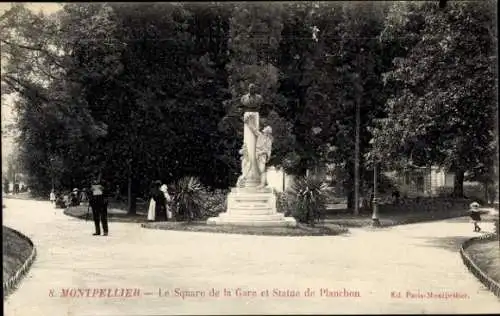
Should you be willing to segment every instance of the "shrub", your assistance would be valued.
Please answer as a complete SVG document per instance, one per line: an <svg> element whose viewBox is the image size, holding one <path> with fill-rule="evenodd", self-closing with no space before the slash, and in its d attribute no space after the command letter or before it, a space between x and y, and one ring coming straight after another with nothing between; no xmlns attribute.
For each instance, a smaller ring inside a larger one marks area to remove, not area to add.
<svg viewBox="0 0 500 316"><path fill-rule="evenodd" d="M175 206L176 216L180 219L191 221L202 216L203 196L204 188L198 178L192 177L183 177L174 184L174 194L173 201Z"/></svg>
<svg viewBox="0 0 500 316"><path fill-rule="evenodd" d="M378 194L391 194L395 190L399 190L398 186L395 180L388 176L383 174L380 174L378 178L377 188ZM370 189L372 188L373 184L374 183L370 183Z"/></svg>
<svg viewBox="0 0 500 316"><path fill-rule="evenodd" d="M289 192L281 192L273 191L275 192L277 207L277 212L282 213L286 216L291 216L293 212L292 213L293 204L292 206L293 197L291 193Z"/></svg>
<svg viewBox="0 0 500 316"><path fill-rule="evenodd" d="M312 225L319 220L323 219L326 208L326 194L327 184L323 182L321 178L314 176L299 177L292 186L287 194L287 199L290 203L292 216L294 216L299 222L311 224Z"/></svg>
<svg viewBox="0 0 500 316"><path fill-rule="evenodd" d="M440 187L436 189L438 198L439 197L451 197L453 193L453 187Z"/></svg>
<svg viewBox="0 0 500 316"><path fill-rule="evenodd" d="M202 210L201 217L204 218L213 217L217 216L220 212L225 212L227 207L227 192L224 190L216 190L212 192L205 192L202 194L204 203Z"/></svg>
<svg viewBox="0 0 500 316"><path fill-rule="evenodd" d="M463 191L464 189L464 196L468 198L476 201L482 205L486 205L488 201L485 201L485 189L483 185L478 183L473 183L469 184L464 184Z"/></svg>

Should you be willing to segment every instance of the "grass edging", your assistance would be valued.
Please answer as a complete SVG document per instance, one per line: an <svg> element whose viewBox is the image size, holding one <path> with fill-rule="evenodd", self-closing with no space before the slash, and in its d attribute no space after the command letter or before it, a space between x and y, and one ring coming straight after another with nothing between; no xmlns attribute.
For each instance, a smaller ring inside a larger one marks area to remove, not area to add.
<svg viewBox="0 0 500 316"><path fill-rule="evenodd" d="M24 200L43 201L48 201L48 199L47 198L39 197L28 196L20 195L22 196L10 195L6 195L5 192L2 196L3 199L20 200Z"/></svg>
<svg viewBox="0 0 500 316"><path fill-rule="evenodd" d="M427 213L423 213L423 216L417 216L420 214L412 214L408 217L404 218L395 218L390 215L384 214L379 214L378 218L380 222L380 226L378 227L385 228L398 226L431 222L457 218L468 216L468 213L465 211L456 211L458 212L440 214L436 216L431 216ZM341 218L340 215L337 219L333 216L325 218L325 222L354 228L359 228L368 227L372 226L373 221L372 218L367 216L358 218Z"/></svg>
<svg viewBox="0 0 500 316"><path fill-rule="evenodd" d="M186 232L196 232L218 234L262 236L291 237L337 236L349 233L349 228L338 225L334 228L325 226L319 227L320 226L313 227L297 226L302 231L294 233L285 231L279 232L280 229L288 230L294 228L288 227L262 226L248 226L226 225L206 225L209 229L202 229L205 225L200 223L195 223L191 224L184 222L170 222L172 227L164 226L158 226L159 222L154 222L150 223L142 223L141 228L156 230L160 230ZM273 229L278 231L273 232Z"/></svg>
<svg viewBox="0 0 500 316"><path fill-rule="evenodd" d="M471 238L466 241L461 245L460 250L460 254L465 265L472 274L484 285L492 292L498 297L500 297L500 284L491 278L474 263L470 256L466 253L466 249L472 244L479 241L491 240L492 241L497 239L497 235L493 233L489 233L481 236Z"/></svg>
<svg viewBox="0 0 500 316"><path fill-rule="evenodd" d="M132 223L145 223L147 220L146 216L141 214L136 214L132 216L125 214L121 215L113 214L108 212L108 217L107 215L108 222ZM68 216L82 220L89 221L93 221L92 211L89 212L88 219L86 213L79 215L75 214L71 208L65 208L63 212L64 215Z"/></svg>
<svg viewBox="0 0 500 316"><path fill-rule="evenodd" d="M3 282L4 299L10 294L12 293L15 288L21 280L29 270L33 263L36 258L37 253L36 248L34 244L31 239L26 236L18 231L9 227L7 227L22 239L26 240L32 247L32 251L28 257L17 271L12 276L8 278L8 280Z"/></svg>

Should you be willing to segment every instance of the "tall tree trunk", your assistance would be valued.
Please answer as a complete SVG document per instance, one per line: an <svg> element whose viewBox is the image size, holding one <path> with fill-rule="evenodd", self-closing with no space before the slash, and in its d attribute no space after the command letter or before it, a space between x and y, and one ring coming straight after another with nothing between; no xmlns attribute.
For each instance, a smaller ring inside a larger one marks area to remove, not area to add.
<svg viewBox="0 0 500 316"><path fill-rule="evenodd" d="M453 196L459 198L465 197L464 196L463 188L464 176L464 170L458 169L455 172L454 185Z"/></svg>
<svg viewBox="0 0 500 316"><path fill-rule="evenodd" d="M484 202L485 204L489 204L490 199L489 192L489 184L488 182L484 182L483 184L484 188Z"/></svg>
<svg viewBox="0 0 500 316"><path fill-rule="evenodd" d="M347 165L346 167L347 171L346 178L343 186L345 194L346 194L347 202L347 207L350 211L354 209L355 201L355 195L354 174L354 164L351 160Z"/></svg>
<svg viewBox="0 0 500 316"><path fill-rule="evenodd" d="M354 204L353 213L355 216L359 215L360 193L360 151L360 97L358 92L356 103L356 114L355 141L354 174Z"/></svg>
<svg viewBox="0 0 500 316"><path fill-rule="evenodd" d="M132 215L137 213L136 212L136 191L134 187L134 181L133 176L132 167L131 163L129 163L128 178L128 192L127 196L128 206L128 214Z"/></svg>
<svg viewBox="0 0 500 316"><path fill-rule="evenodd" d="M348 190L347 197L347 207L350 211L351 210L354 208L355 202L355 193L353 188L352 188Z"/></svg>
<svg viewBox="0 0 500 316"><path fill-rule="evenodd" d="M137 208L137 195L136 184L133 178L129 176L128 183L128 214L132 215L136 214Z"/></svg>

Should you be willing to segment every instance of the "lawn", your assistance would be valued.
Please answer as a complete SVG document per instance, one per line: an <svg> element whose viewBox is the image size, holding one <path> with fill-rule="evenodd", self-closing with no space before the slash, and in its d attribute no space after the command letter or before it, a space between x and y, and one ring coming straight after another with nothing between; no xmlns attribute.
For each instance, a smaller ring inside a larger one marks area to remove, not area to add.
<svg viewBox="0 0 500 316"><path fill-rule="evenodd" d="M2 240L3 248L3 278L4 282L6 281L15 274L17 270L21 267L31 254L33 248L31 244L25 239L20 237L16 232L9 228L3 225L3 242Z"/></svg>
<svg viewBox="0 0 500 316"><path fill-rule="evenodd" d="M379 213L379 220L382 227L386 227L438 220L468 216L468 209L464 205L456 204L443 204L442 207L438 204L433 206L433 208L428 208L425 203L420 206L418 204L406 205L402 204L387 210L382 209ZM352 215L352 211L345 209L345 204L331 205L325 215L325 224L349 227L366 227L372 225L371 210L361 209L358 216ZM113 202L110 203L108 214L109 221L119 222L142 223L146 222L148 202L142 201L137 204L137 214L131 215L127 214L126 210L127 206L125 202ZM86 219L87 209L86 205L77 207L71 207L65 211L65 214L82 219ZM484 220L488 221L488 214ZM90 213L89 220L92 218ZM211 215L216 217L216 214Z"/></svg>
<svg viewBox="0 0 500 316"><path fill-rule="evenodd" d="M381 226L385 227L417 223L461 217L469 215L467 208L462 206L455 206L450 208L434 209L429 211L416 209L411 210L407 210L405 206L401 204L400 209L395 209L388 212L379 212L378 216ZM332 208L325 213L325 222L350 227L364 227L372 225L372 214L370 210L361 209L359 216L354 216L350 210L344 209L336 209ZM488 210L484 210L482 217L483 221L492 221L492 218L496 215L491 215Z"/></svg>
<svg viewBox="0 0 500 316"><path fill-rule="evenodd" d="M468 215L467 210L463 209L454 209L450 210L444 210L428 212L406 212L401 209L401 212L388 214L379 214L379 218L381 226L385 227L437 220L464 216ZM325 219L325 223L329 225L337 225L349 227L364 227L372 225L371 214L363 212L359 216L355 216L343 210L332 210L327 212ZM147 210L147 203L138 204L137 214L131 215L127 214L126 209L126 205L119 203L111 203L108 209L108 220L111 222L119 222L142 223L146 222ZM72 216L82 219L86 219L87 210L87 206L79 206L77 207L71 207L64 211L66 215ZM90 211L89 221L93 218Z"/></svg>
<svg viewBox="0 0 500 316"><path fill-rule="evenodd" d="M403 210L399 213L386 214L380 213L378 215L381 226L387 227L391 226L408 224L431 221L452 218L466 216L468 215L467 210L463 209L454 209L452 210L447 210L428 212L404 212ZM325 222L351 227L359 227L370 226L372 223L371 214L366 213L355 216L351 214L330 212L326 215Z"/></svg>
<svg viewBox="0 0 500 316"><path fill-rule="evenodd" d="M469 256L474 263L484 272L495 281L500 284L500 245L498 240L491 241L486 241L476 242L467 247L465 251Z"/></svg>
<svg viewBox="0 0 500 316"><path fill-rule="evenodd" d="M313 227L305 225L299 225L296 227L270 227L248 226L218 225L207 225L205 222L199 221L190 223L186 222L158 222L143 224L144 228L164 230L186 231L195 232L225 233L234 234L260 235L277 236L333 236L343 234L348 232L347 228L336 225L329 224L321 225L317 225Z"/></svg>
<svg viewBox="0 0 500 316"><path fill-rule="evenodd" d="M126 206L113 202L108 208L108 221L113 222L121 222L140 223L144 223L147 219L146 206L141 204L137 204L137 213L132 215L126 212ZM64 210L64 214L74 217L82 219L86 219L87 217L88 207L85 205L81 205L83 206L70 207ZM92 212L90 209L88 220L92 220Z"/></svg>

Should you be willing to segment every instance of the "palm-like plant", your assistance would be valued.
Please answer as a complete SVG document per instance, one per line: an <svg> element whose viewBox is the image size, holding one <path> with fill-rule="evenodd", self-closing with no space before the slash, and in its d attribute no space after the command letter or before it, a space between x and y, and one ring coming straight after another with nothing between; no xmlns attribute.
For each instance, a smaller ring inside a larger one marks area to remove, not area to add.
<svg viewBox="0 0 500 316"><path fill-rule="evenodd" d="M289 197L292 199L293 211L293 216L300 222L307 223L313 225L324 217L324 215L326 208L326 193L327 185L322 178L313 175L313 176L298 177L288 192Z"/></svg>
<svg viewBox="0 0 500 316"><path fill-rule="evenodd" d="M197 177L184 177L179 180L175 183L174 203L176 207L177 214L182 217L186 220L190 221L201 216L201 209L203 204L203 200L202 195L205 189Z"/></svg>

